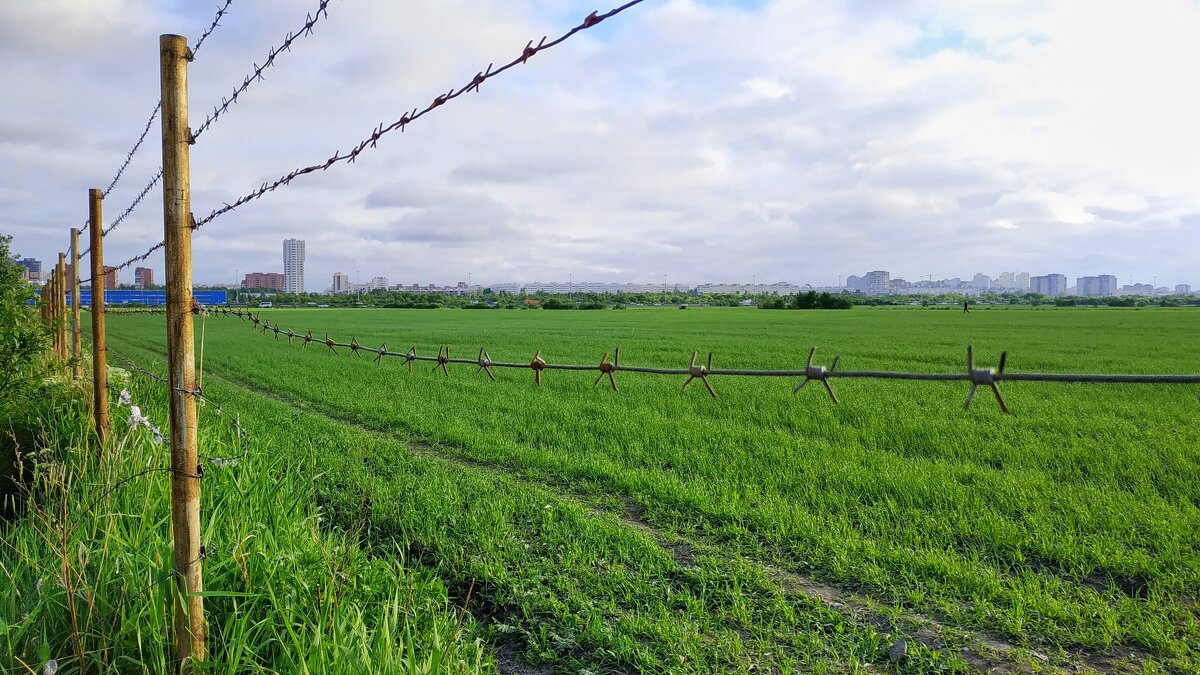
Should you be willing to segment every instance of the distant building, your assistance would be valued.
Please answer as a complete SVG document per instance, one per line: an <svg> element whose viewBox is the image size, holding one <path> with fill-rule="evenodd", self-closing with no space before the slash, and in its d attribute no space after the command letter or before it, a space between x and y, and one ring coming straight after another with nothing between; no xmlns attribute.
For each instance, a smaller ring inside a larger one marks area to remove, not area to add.
<svg viewBox="0 0 1200 675"><path fill-rule="evenodd" d="M1076 294L1082 296L1099 296L1103 295L1100 289L1100 280L1098 276L1086 276L1082 277L1077 277L1076 284Z"/></svg>
<svg viewBox="0 0 1200 675"><path fill-rule="evenodd" d="M695 287L696 292L701 295L714 294L777 295L793 295L801 292L801 287L781 281L769 284L756 284L718 283L700 284ZM593 292L640 292L638 291L629 291L623 288L627 284L604 284L605 289ZM655 292L656 289L648 292ZM593 284L584 284L588 286Z"/></svg>
<svg viewBox="0 0 1200 675"><path fill-rule="evenodd" d="M274 290L280 292L285 292L285 275L273 272L267 273L254 272L246 274L242 282L241 287L245 289L251 289L262 288Z"/></svg>
<svg viewBox="0 0 1200 675"><path fill-rule="evenodd" d="M287 239L283 243L284 285L283 291L291 293L305 293L304 271L305 251L305 240Z"/></svg>
<svg viewBox="0 0 1200 675"><path fill-rule="evenodd" d="M1031 287L1031 275L1027 272L1023 272L1015 275L1015 289L1022 290L1028 291Z"/></svg>
<svg viewBox="0 0 1200 675"><path fill-rule="evenodd" d="M1189 284L1177 284L1175 287L1175 293L1180 294L1188 294L1192 291Z"/></svg>
<svg viewBox="0 0 1200 675"><path fill-rule="evenodd" d="M889 285L889 291L894 294L901 294L911 285L904 278L895 278L890 280Z"/></svg>
<svg viewBox="0 0 1200 675"><path fill-rule="evenodd" d="M104 285L106 290L112 290L116 288L117 284L117 267L105 266L104 269Z"/></svg>
<svg viewBox="0 0 1200 675"><path fill-rule="evenodd" d="M857 275L849 275L846 280L846 288L853 291L865 291L865 283L864 278Z"/></svg>
<svg viewBox="0 0 1200 675"><path fill-rule="evenodd" d="M1002 272L998 278L998 286L1002 289L1011 289L1016 288L1016 275L1011 272Z"/></svg>
<svg viewBox="0 0 1200 675"><path fill-rule="evenodd" d="M130 304L156 306L166 305L166 290L140 290L123 289L105 291L104 305L123 305ZM227 304L227 293L223 290L193 290L193 298L203 306ZM91 289L83 288L80 293L81 305L86 306L91 306Z"/></svg>
<svg viewBox="0 0 1200 675"><path fill-rule="evenodd" d="M1067 289L1067 284L1065 275L1059 274L1048 274L1050 275L1035 276L1030 278L1030 291L1046 295L1056 296L1065 294Z"/></svg>
<svg viewBox="0 0 1200 675"><path fill-rule="evenodd" d="M367 285L370 290L375 290L379 289L386 290L388 287L388 281L387 277L377 276L372 278L370 282Z"/></svg>
<svg viewBox="0 0 1200 675"><path fill-rule="evenodd" d="M988 275L981 273L975 274L971 283L972 287L981 290L986 290L990 288L991 284L991 279Z"/></svg>
<svg viewBox="0 0 1200 675"><path fill-rule="evenodd" d="M886 294L890 292L890 275L888 271L877 270L867 273L864 278L864 290L867 294L876 295Z"/></svg>
<svg viewBox="0 0 1200 675"><path fill-rule="evenodd" d="M351 292L351 283L348 275L340 272L335 272L333 276L333 282L330 290L332 294L343 294Z"/></svg>
<svg viewBox="0 0 1200 675"><path fill-rule="evenodd" d="M1112 275L1099 275L1095 276L1078 277L1076 284L1076 294L1086 296L1112 296L1118 293L1117 278Z"/></svg>
<svg viewBox="0 0 1200 675"><path fill-rule="evenodd" d="M503 283L491 284L489 287L493 292L498 294L505 293L511 295L518 295L521 291L523 287L520 283L505 282Z"/></svg>
<svg viewBox="0 0 1200 675"><path fill-rule="evenodd" d="M26 277L31 283L39 284L44 280L42 274L42 261L27 257L17 261L17 264L26 269Z"/></svg>
<svg viewBox="0 0 1200 675"><path fill-rule="evenodd" d="M1120 295L1141 295L1148 296L1153 295L1154 289L1153 284L1143 284L1140 283L1136 284L1125 285L1120 288Z"/></svg>
<svg viewBox="0 0 1200 675"><path fill-rule="evenodd" d="M143 267L137 267L134 272L135 288L143 290L153 286L153 271L151 268Z"/></svg>

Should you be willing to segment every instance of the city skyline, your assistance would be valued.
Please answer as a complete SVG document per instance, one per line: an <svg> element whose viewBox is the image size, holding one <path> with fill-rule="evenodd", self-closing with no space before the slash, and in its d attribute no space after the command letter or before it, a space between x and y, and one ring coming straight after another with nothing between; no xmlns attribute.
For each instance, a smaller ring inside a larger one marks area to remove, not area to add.
<svg viewBox="0 0 1200 675"><path fill-rule="evenodd" d="M799 0L716 3L662 0L623 14L510 72L347 163L297 181L195 232L193 273L199 282L229 281L231 269L284 269L278 241L294 236L322 254L304 268L322 287L336 270L449 283L472 273L481 281L584 278L612 281L789 279L827 286L849 271L895 265L894 274L916 279L947 266L1096 274L1197 283L1193 258L1200 239L1200 102L1193 93L1200 57L1200 7L1191 2L940 6L918 3L818 3ZM573 25L594 8L584 2L479 1L467 13L454 3L339 3L301 47L287 53L193 149L191 187L197 217L292 169L328 156L524 45L529 37ZM0 113L0 232L15 235L13 252L49 261L67 248L67 229L85 221L87 189L107 185L159 97L157 45L161 32L196 36L211 19L211 7L194 3L75 3L51 1L0 5L5 89L31 93ZM231 8L238 30L214 32L210 44L221 59L195 64L189 75L190 106L199 115L221 101L295 14L293 6L249 4ZM154 192L105 241L106 260L114 264L140 253L162 238L161 194ZM161 163L156 125L103 206L107 221L119 216ZM413 51L413 41L440 25L456 26L435 48ZM145 261L162 278L161 253ZM418 53L419 70L383 66L411 62Z"/></svg>
<svg viewBox="0 0 1200 675"><path fill-rule="evenodd" d="M773 284L791 284L797 287L832 288L853 288L849 283L856 274L839 274L835 283L828 279L770 279L767 275L751 273L749 280L723 279L680 279L673 282L663 279L602 280L581 278L575 282L581 287L591 284L623 284L649 288L715 286L769 286ZM1019 272L1005 271L992 276L982 271L960 276L944 276L928 273L917 276L893 275L889 270L878 270L886 273L888 283L899 278L918 288L927 283L961 282L965 288L980 288L971 284L984 276L989 282L984 288L1021 289L1030 290L1031 280L1038 276L1025 271ZM1059 275L1065 278L1064 288L1077 287L1081 279L1112 278L1112 287L1117 289L1133 287L1157 291L1176 292L1177 287L1187 287L1186 294L1197 286L1188 280L1159 280L1158 275L1151 275L1149 282L1131 276L1123 278L1119 275L1103 274L1065 274L1050 271L1046 275ZM242 278L219 277L212 280L196 279L194 285L210 287L263 287L282 291L286 289L286 273L254 271L236 274ZM372 269L368 274L366 284L352 278L345 272L335 272L334 282L329 285L321 284L319 289L306 289L307 293L340 292L358 287L379 288L396 286L390 281L402 275L375 274ZM480 287L537 284L554 284L571 285L573 281L499 278L471 284ZM398 284L454 288L462 280L449 275L443 275L432 281L407 277ZM14 260L23 266L27 263L45 264L39 260L14 256ZM146 270L150 280L157 272L151 268L138 266L137 270ZM131 284L117 277L117 284ZM355 270L356 278L361 276L361 270ZM475 273L469 272L463 276L469 278ZM136 273L132 285L137 286ZM1023 276L1024 283L1017 282Z"/></svg>

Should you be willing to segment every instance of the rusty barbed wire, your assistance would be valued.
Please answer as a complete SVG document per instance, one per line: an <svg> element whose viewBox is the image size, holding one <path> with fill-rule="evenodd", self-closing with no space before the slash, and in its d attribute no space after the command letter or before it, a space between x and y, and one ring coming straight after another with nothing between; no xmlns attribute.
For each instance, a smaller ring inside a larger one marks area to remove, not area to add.
<svg viewBox="0 0 1200 675"><path fill-rule="evenodd" d="M273 66L277 56L283 52L290 52L292 44L297 38L312 35L314 26L323 18L328 18L328 6L333 0L319 0L319 5L315 14L307 14L304 24L294 33L289 31L280 46L270 48L266 60L262 66L254 62L252 72L244 78L243 83L234 89L230 98L222 98L221 106L214 106L213 111L195 131L192 135L192 142L197 140L223 115L228 111L230 106L236 103L239 96L247 90L253 82L262 81L264 70Z"/></svg>
<svg viewBox="0 0 1200 675"><path fill-rule="evenodd" d="M132 214L144 199L150 192L163 179L163 169L160 167L151 179L136 197L130 205L107 227L102 230L102 236L106 236ZM90 252L90 244L75 258L80 260Z"/></svg>
<svg viewBox="0 0 1200 675"><path fill-rule="evenodd" d="M155 104L154 108L151 115L147 121L142 132L132 148L128 152L124 161L109 184L104 190L102 194L106 198L123 176L126 169L138 151L145 140L149 132L161 109L161 102Z"/></svg>
<svg viewBox="0 0 1200 675"><path fill-rule="evenodd" d="M558 38L548 42L545 36L535 45L530 40L517 58L498 68L490 63L485 71L480 71L466 84L437 96L423 108L415 108L386 127L383 122L366 138L344 154L339 150L323 162L294 170L270 183L264 183L258 188L242 196L232 203L226 203L195 223L194 228L198 228L235 209L283 186L289 185L296 178L319 170L324 171L333 165L342 162L353 163L364 150L376 147L381 137L398 129L403 132L407 125L445 104L471 91L478 91L483 83L518 65L527 63L530 58L565 41L578 32L591 28L602 21L639 4L645 0L632 0L603 14L593 11L579 24Z"/></svg>
<svg viewBox="0 0 1200 675"><path fill-rule="evenodd" d="M115 266L104 265L106 270L105 274L125 269L135 263L144 261L157 250L162 249L165 245L165 241L161 241L151 247L146 251L123 262ZM96 281L95 277L85 279L81 279L80 284L94 285Z"/></svg>
<svg viewBox="0 0 1200 675"><path fill-rule="evenodd" d="M106 188L102 192L103 197L107 197L122 178L125 171L141 147L161 110L161 101L155 103L155 105L140 135L135 143L127 153L126 157ZM211 24L203 33L191 50L191 58L197 53L203 44L219 25L219 21L227 12L233 0L225 0L224 4L219 8ZM81 229L81 233L87 230L91 222L86 221ZM109 233L106 229L104 234ZM80 254L79 259L84 254Z"/></svg>
<svg viewBox="0 0 1200 675"><path fill-rule="evenodd" d="M834 404L840 402L830 383L833 378L960 382L968 382L971 386L963 408L969 408L979 387L984 386L990 388L1003 413L1011 413L998 385L1004 381L1128 384L1200 384L1200 374L1072 374L1050 373L1006 373L1007 352L1001 352L997 368L977 368L973 346L968 345L965 370L955 373L932 373L836 369L840 357L835 357L829 368L813 365L816 348L810 350L804 368L770 370L713 368L713 353L709 353L705 363L698 363L699 352L693 351L687 367L673 368L622 365L620 361L620 347L615 348L611 362L607 351L596 365L550 363L538 350L529 363L493 361L485 348L480 349L476 359L451 358L449 345L440 345L436 356L418 355L415 345L406 352L389 351L384 343L378 349L362 345L354 336L349 343L335 341L326 333L324 339L314 338L311 329L302 335L297 331L285 328L248 310L219 306L208 306L205 313L251 321L251 328L263 334L272 332L278 342L280 334L287 336L290 345L295 337L301 337L305 349L311 342L323 345L336 355L338 348L347 349L350 355L361 357L363 352L373 356L373 362L380 367L384 358L399 358L404 360L410 372L414 361L434 362L434 372L440 370L445 377L450 377L449 364L477 365L476 373L483 372L494 382L493 368L529 369L533 371L536 385L541 386L542 372L546 370L589 371L600 373L593 385L597 386L607 377L613 391L619 390L614 374L622 372L687 377L682 386L685 390L693 381L700 380L711 397L717 398L717 393L709 378L719 376L804 378L792 391L795 395L810 381L821 381Z"/></svg>

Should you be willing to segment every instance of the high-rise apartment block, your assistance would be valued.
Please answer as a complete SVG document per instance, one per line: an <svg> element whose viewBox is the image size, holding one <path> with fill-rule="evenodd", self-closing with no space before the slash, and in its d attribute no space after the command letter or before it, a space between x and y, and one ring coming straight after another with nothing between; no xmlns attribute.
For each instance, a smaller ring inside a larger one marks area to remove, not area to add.
<svg viewBox="0 0 1200 675"><path fill-rule="evenodd" d="M287 239L283 243L284 283L284 291L290 293L305 293L304 275L305 240Z"/></svg>
<svg viewBox="0 0 1200 675"><path fill-rule="evenodd" d="M1030 289L1035 293L1054 296L1065 295L1067 288L1065 275L1059 274L1050 274L1048 275L1030 277Z"/></svg>
<svg viewBox="0 0 1200 675"><path fill-rule="evenodd" d="M1002 289L1010 289L1015 288L1015 274L1011 272L1002 272L998 278L998 286Z"/></svg>
<svg viewBox="0 0 1200 675"><path fill-rule="evenodd" d="M1112 296L1118 293L1117 278L1112 275L1100 275L1098 276L1092 276L1078 277L1076 283L1076 294L1083 296Z"/></svg>
<svg viewBox="0 0 1200 675"><path fill-rule="evenodd" d="M331 288L331 292L334 294L339 294L348 293L352 291L350 280L348 275L337 271L333 276L333 280Z"/></svg>
<svg viewBox="0 0 1200 675"><path fill-rule="evenodd" d="M1191 288L1189 284L1177 284L1175 287L1175 293L1180 294L1188 294L1191 292Z"/></svg>
<svg viewBox="0 0 1200 675"><path fill-rule="evenodd" d="M153 269L146 267L137 267L134 272L135 286L137 289L142 290L149 288L153 286Z"/></svg>
<svg viewBox="0 0 1200 675"><path fill-rule="evenodd" d="M864 276L864 285L866 293L876 295L890 293L890 272L878 270L869 272Z"/></svg>
<svg viewBox="0 0 1200 675"><path fill-rule="evenodd" d="M1019 290L1030 290L1031 286L1031 275L1027 272L1023 272L1015 275L1015 287Z"/></svg>

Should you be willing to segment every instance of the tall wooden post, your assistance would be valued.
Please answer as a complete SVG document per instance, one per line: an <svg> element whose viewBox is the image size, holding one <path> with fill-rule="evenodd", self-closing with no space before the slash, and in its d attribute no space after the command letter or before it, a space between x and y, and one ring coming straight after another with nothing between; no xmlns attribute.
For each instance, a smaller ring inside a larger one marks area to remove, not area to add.
<svg viewBox="0 0 1200 675"><path fill-rule="evenodd" d="M70 252L71 266L70 282L71 288L72 324L71 355L73 360L73 366L72 371L73 379L78 380L82 374L81 351L81 331L80 284L78 244L80 232L80 228L71 228L71 248Z"/></svg>
<svg viewBox="0 0 1200 675"><path fill-rule="evenodd" d="M66 268L66 254L61 251L58 255L57 273L59 280L59 287L56 295L59 311L57 330L60 358L65 362L69 357L69 327L66 320L66 291L68 290Z"/></svg>
<svg viewBox="0 0 1200 675"><path fill-rule="evenodd" d="M204 660L206 653L206 628L203 614L202 581L199 467L197 441L196 388L194 345L191 251L190 160L190 131L188 127L187 66L190 51L184 36L160 35L161 112L165 259L167 296L166 313L170 401L172 469L172 515L176 580L175 631L176 657L181 663Z"/></svg>
<svg viewBox="0 0 1200 675"><path fill-rule="evenodd" d="M93 188L89 192L89 216L91 287L92 360L93 372L93 411L97 436L102 451L108 439L109 431L106 360L107 352L105 329L104 269L103 258L102 190Z"/></svg>
<svg viewBox="0 0 1200 675"><path fill-rule="evenodd" d="M46 321L47 325L51 331L51 346L53 354L57 357L58 353L58 332L55 324L57 307L56 292L56 286L57 280L56 269L52 267L50 270L49 278L42 290L46 305Z"/></svg>

